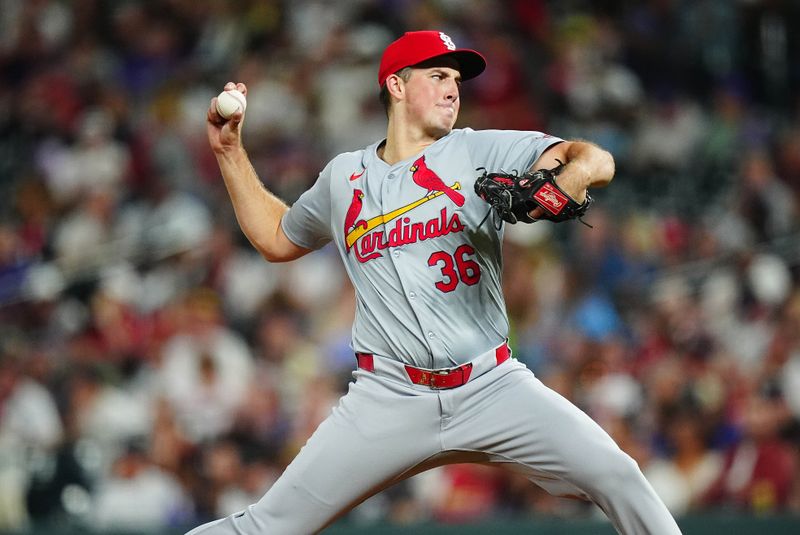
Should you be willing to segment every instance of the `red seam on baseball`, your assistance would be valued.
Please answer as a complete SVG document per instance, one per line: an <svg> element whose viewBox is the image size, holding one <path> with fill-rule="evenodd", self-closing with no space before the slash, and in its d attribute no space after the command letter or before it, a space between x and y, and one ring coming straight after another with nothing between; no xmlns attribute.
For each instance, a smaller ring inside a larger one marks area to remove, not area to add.
<svg viewBox="0 0 800 535"><path fill-rule="evenodd" d="M246 106L246 101L244 95L240 92L235 93L232 91L228 91L228 93L238 101L242 109L243 112Z"/></svg>

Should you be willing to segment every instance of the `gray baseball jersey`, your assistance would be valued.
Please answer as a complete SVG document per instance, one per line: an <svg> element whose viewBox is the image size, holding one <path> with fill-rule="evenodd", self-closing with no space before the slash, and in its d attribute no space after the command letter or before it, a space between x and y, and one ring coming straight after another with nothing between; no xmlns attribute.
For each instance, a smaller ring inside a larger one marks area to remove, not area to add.
<svg viewBox="0 0 800 535"><path fill-rule="evenodd" d="M283 229L290 241L307 248L318 248L333 239L340 253L357 294L357 307L352 337L354 350L386 356L420 368L443 368L465 363L472 357L502 343L509 331L501 285L501 232L486 215L490 207L473 192L478 167L526 171L547 148L562 140L539 132L457 129L429 146L423 153L390 166L376 155L377 143L362 150L339 155L325 167L315 185L300 197L283 219Z"/></svg>

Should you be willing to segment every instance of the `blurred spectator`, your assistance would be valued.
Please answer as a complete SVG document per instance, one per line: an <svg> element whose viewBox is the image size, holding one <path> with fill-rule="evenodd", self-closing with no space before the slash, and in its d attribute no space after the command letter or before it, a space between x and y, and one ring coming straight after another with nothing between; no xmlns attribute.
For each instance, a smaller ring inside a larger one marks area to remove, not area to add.
<svg viewBox="0 0 800 535"><path fill-rule="evenodd" d="M702 499L713 482L717 480L722 469L722 459L719 453L709 449L709 437L708 422L698 416L698 408L685 405L677 408L666 419L663 425L667 439L668 457L653 460L646 468L645 475L672 513L677 516L682 516L700 507Z"/></svg>
<svg viewBox="0 0 800 535"><path fill-rule="evenodd" d="M72 276L84 270L96 269L100 265L107 260L104 250L112 238L111 232L115 211L114 200L111 194L105 190L98 190L85 193L75 210L62 220L54 232L53 250L57 256L59 267ZM87 255L85 251L93 251Z"/></svg>
<svg viewBox="0 0 800 535"><path fill-rule="evenodd" d="M68 424L74 427L76 433L99 452L100 460L97 469L101 470L108 466L119 451L130 439L147 434L152 424L151 406L143 404L128 392L111 382L110 378L103 376L102 368L98 365L87 365L74 371L68 380Z"/></svg>
<svg viewBox="0 0 800 535"><path fill-rule="evenodd" d="M256 459L250 462L246 462L242 467L240 475L232 484L221 493L217 501L217 508L214 517L220 517L229 515L245 509L248 506L256 502L265 494L280 475L280 471L276 466L265 461Z"/></svg>
<svg viewBox="0 0 800 535"><path fill-rule="evenodd" d="M159 376L161 393L170 403L183 432L194 442L217 437L229 430L233 424L234 416L244 398L251 377L253 362L251 352L244 339L225 325L222 320L221 309L218 296L210 290L199 288L189 293L183 300L179 310L179 330L163 344Z"/></svg>
<svg viewBox="0 0 800 535"><path fill-rule="evenodd" d="M115 460L110 474L98 482L94 497L92 524L98 529L110 531L115 530L127 530L144 531L166 526L181 526L190 518L191 508L188 498L178 482L172 475L152 465L140 445L129 444L119 458Z"/></svg>
<svg viewBox="0 0 800 535"><path fill-rule="evenodd" d="M751 228L755 230L757 240L762 241L787 234L796 224L797 218L795 202L788 187L776 177L772 160L762 151L751 151L742 158L741 169L742 179L741 190L737 195L740 205L739 211Z"/></svg>
<svg viewBox="0 0 800 535"><path fill-rule="evenodd" d="M318 86L314 91L320 107L320 119L324 139L329 140L326 150L333 154L353 150L385 135L385 121L378 108L376 76L373 61L394 38L387 30L378 26L368 25L358 29L340 28L332 35L329 43L324 47L325 57L319 59L322 67L316 78ZM342 125L358 125L357 128L342 128Z"/></svg>
<svg viewBox="0 0 800 535"><path fill-rule="evenodd" d="M255 251L245 250L237 246L234 235L228 228L216 227L208 241L208 261L209 266L208 283L219 292L222 300L225 314L235 326L250 326L263 302L275 291L278 281L276 276L277 266L265 262Z"/></svg>
<svg viewBox="0 0 800 535"><path fill-rule="evenodd" d="M495 468L477 464L453 464L436 469L426 477L428 484L426 495L432 518L440 522L449 523L464 523L477 522L487 519L498 505L502 473Z"/></svg>
<svg viewBox="0 0 800 535"><path fill-rule="evenodd" d="M20 290L26 278L26 273L31 263L23 256L21 239L10 225L0 223L0 303L10 302L20 297Z"/></svg>
<svg viewBox="0 0 800 535"><path fill-rule="evenodd" d="M778 367L777 374L777 379L784 397L796 422L800 422L800 340L797 335L800 331L800 292L796 291L785 307L784 328L779 334L780 339L775 342L780 345L774 363Z"/></svg>
<svg viewBox="0 0 800 535"><path fill-rule="evenodd" d="M60 205L68 205L83 196L98 191L103 191L109 194L120 191L129 169L130 157L127 146L113 139L115 129L114 118L108 109L88 109L83 113L77 134L78 140L74 146L45 146L39 156L40 163L44 170L50 192Z"/></svg>
<svg viewBox="0 0 800 535"><path fill-rule="evenodd" d="M696 102L671 90L666 90L644 111L637 127L630 153L632 166L639 171L657 171L664 170L673 172L685 169L693 156L697 146L706 134L706 121L703 111Z"/></svg>
<svg viewBox="0 0 800 535"><path fill-rule="evenodd" d="M589 343L585 355L592 355L587 357L579 373L578 391L574 394L582 407L600 426L607 427L614 422L632 417L641 409L644 402L641 386L630 373L630 364L625 342L619 338L609 337L605 340Z"/></svg>
<svg viewBox="0 0 800 535"><path fill-rule="evenodd" d="M779 170L778 175L784 177L787 184L792 188L794 196L800 194L800 126L795 125L782 134L778 142L778 152L776 160L776 164Z"/></svg>
<svg viewBox="0 0 800 535"><path fill-rule="evenodd" d="M0 460L0 530L17 530L25 527L28 521L28 511L24 500L30 480L30 471L37 460L45 460L55 450L62 438L63 429L55 400L46 387L26 374L24 368L27 357L24 341L9 331L0 332Z"/></svg>
<svg viewBox="0 0 800 535"><path fill-rule="evenodd" d="M224 496L233 491L244 478L241 453L236 444L226 440L220 440L209 444L202 452L202 456L200 460L200 471L202 484L197 487L198 494L194 497L200 511L205 511L207 516L212 517L226 516L237 511L221 511L227 505Z"/></svg>
<svg viewBox="0 0 800 535"><path fill-rule="evenodd" d="M724 466L720 475L703 498L706 504L723 504L746 510L762 513L782 510L787 506L792 488L798 460L795 449L779 437L779 423L775 409L776 401L753 394L746 401L742 417L743 437L741 442L728 450L725 454Z"/></svg>
<svg viewBox="0 0 800 535"><path fill-rule="evenodd" d="M277 383L280 376L262 366L258 365L243 402L236 414L231 432L231 436L236 439L246 454L257 454L266 458L279 459L287 442L292 425L292 421L289 417Z"/></svg>
<svg viewBox="0 0 800 535"><path fill-rule="evenodd" d="M258 358L257 365L260 374L269 378L267 385L272 384L277 389L284 407L293 418L299 413L301 405L308 402L306 392L312 382L323 377L327 372L318 349L304 334L302 323L304 319L303 310L282 293L276 293L265 305L259 316L255 331L255 350Z"/></svg>

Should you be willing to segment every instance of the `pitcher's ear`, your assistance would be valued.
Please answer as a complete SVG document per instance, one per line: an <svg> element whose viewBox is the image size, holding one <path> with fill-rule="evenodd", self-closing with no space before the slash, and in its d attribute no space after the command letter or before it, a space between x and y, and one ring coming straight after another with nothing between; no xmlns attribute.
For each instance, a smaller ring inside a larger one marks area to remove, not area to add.
<svg viewBox="0 0 800 535"><path fill-rule="evenodd" d="M405 83L401 77L396 74L392 74L387 77L386 82L386 88L390 95L397 99L402 99L403 95L404 95Z"/></svg>

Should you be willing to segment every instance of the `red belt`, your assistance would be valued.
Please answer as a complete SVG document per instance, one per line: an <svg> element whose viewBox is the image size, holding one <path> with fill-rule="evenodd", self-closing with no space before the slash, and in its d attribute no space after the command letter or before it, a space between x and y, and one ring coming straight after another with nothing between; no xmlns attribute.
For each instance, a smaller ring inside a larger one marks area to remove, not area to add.
<svg viewBox="0 0 800 535"><path fill-rule="evenodd" d="M418 368L407 365L404 366L407 374L411 382L418 385L428 386L433 389L448 389L458 387L468 382L473 368L473 363L467 363L456 367L430 370ZM358 368L374 373L374 355L369 353L356 353ZM511 353L507 344L503 344L495 350L496 365L499 365L509 359Z"/></svg>

